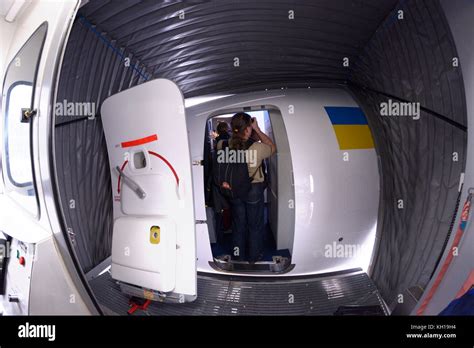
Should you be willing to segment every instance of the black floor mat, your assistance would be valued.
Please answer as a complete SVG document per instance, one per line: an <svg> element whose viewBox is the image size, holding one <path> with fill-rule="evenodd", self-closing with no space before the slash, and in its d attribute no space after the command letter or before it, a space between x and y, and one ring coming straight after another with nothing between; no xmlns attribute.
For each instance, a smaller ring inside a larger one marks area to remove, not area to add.
<svg viewBox="0 0 474 348"><path fill-rule="evenodd" d="M374 284L366 274L361 272L347 274L329 277L309 277L292 279L262 278L255 279L245 278L205 275L198 276L198 299L192 303L176 304L169 304L153 302L146 312L138 311L133 315L282 315L333 315L342 306L380 306L384 312L380 295ZM127 315L129 298L121 292L119 287L107 272L89 282L100 304L105 308L107 313L111 312L122 315Z"/></svg>

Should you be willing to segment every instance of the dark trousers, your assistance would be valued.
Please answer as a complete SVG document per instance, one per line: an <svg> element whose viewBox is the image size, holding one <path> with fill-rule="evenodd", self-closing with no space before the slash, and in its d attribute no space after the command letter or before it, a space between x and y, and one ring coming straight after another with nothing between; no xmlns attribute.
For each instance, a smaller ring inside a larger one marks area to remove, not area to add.
<svg viewBox="0 0 474 348"><path fill-rule="evenodd" d="M231 200L232 214L232 221L233 243L232 258L236 260L247 260L251 262L255 262L262 256L264 244L264 191L265 187L263 183L256 183L251 185L251 189L246 200L237 199Z"/></svg>
<svg viewBox="0 0 474 348"><path fill-rule="evenodd" d="M223 245L224 241L224 237L223 220L223 212L215 212L215 224L216 238L216 242L219 244Z"/></svg>

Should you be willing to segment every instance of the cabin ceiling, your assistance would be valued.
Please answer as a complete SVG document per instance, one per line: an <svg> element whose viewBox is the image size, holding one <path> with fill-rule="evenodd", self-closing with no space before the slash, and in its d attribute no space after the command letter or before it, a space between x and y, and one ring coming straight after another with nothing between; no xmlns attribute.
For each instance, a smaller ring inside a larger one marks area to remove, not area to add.
<svg viewBox="0 0 474 348"><path fill-rule="evenodd" d="M215 93L242 92L285 87L306 87L322 82L343 83L349 79L350 67L343 66L344 56L353 62L380 25L397 3L397 0L323 0L311 1L265 0L173 1L116 1L94 0L82 7L79 12L92 26L118 48L126 48L128 53L140 62L140 68L154 78L161 77L171 79L177 83L186 97Z"/></svg>

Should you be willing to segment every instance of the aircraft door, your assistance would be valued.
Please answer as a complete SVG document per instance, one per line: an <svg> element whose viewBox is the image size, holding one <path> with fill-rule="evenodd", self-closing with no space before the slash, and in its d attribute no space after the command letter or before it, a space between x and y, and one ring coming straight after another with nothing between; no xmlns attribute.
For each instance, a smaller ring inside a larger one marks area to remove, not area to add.
<svg viewBox="0 0 474 348"><path fill-rule="evenodd" d="M179 302L192 301L196 296L196 260L194 207L191 163L183 97L179 88L171 80L157 79L134 87L110 97L102 103L101 114L108 151L112 183L114 206L114 220L112 250L112 277L119 281L149 290L178 296Z"/></svg>

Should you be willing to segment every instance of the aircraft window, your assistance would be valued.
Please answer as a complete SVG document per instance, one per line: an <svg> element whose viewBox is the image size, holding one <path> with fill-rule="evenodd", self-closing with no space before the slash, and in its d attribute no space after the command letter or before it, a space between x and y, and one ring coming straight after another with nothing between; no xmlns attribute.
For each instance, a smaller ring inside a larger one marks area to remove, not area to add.
<svg viewBox="0 0 474 348"><path fill-rule="evenodd" d="M6 152L8 160L7 165L11 182L18 187L31 186L32 182L31 161L25 160L29 158L29 123L21 121L21 116L22 110L28 109L32 92L32 87L30 83L25 82L13 85L7 96L6 127L6 134L8 138Z"/></svg>
<svg viewBox="0 0 474 348"><path fill-rule="evenodd" d="M3 89L6 93L2 96L5 107L3 115L4 129L4 135L3 150L5 162L4 172L5 184L5 191L14 199L34 215L38 215L38 204L34 182L34 174L31 155L32 123L32 117L26 117L25 112L33 109L34 87L43 44L46 36L47 24L43 23L28 40L9 64L7 70Z"/></svg>

